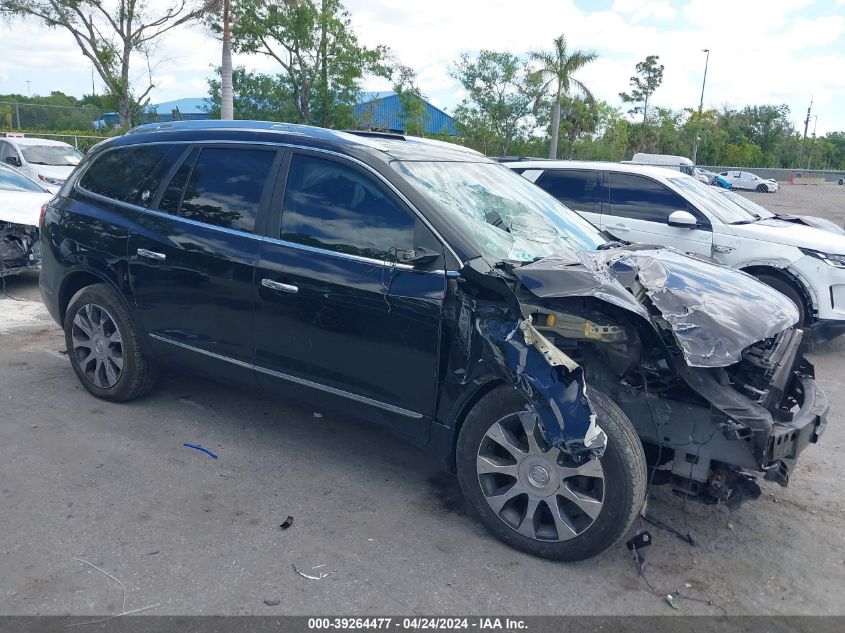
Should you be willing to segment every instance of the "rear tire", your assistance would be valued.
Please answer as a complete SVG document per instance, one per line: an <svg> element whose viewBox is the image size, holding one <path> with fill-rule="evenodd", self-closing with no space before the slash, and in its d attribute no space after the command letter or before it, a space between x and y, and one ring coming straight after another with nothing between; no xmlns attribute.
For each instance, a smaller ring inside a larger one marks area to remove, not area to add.
<svg viewBox="0 0 845 633"><path fill-rule="evenodd" d="M118 402L128 401L144 395L152 388L155 378L153 367L143 352L132 318L119 293L110 285L103 283L82 288L72 298L65 313L64 326L67 351L73 368L85 388L98 398Z"/></svg>
<svg viewBox="0 0 845 633"><path fill-rule="evenodd" d="M754 275L758 280L776 290L791 300L797 307L799 314L798 327L807 325L807 308L803 297L799 290L790 282L777 275L762 273Z"/></svg>
<svg viewBox="0 0 845 633"><path fill-rule="evenodd" d="M560 561L578 561L597 555L614 544L627 532L643 505L646 492L646 465L642 445L626 415L604 394L588 388L588 394L600 426L608 438L607 449L602 457L578 466L567 464L557 449L548 449L535 425L527 428L524 420L530 420L523 397L510 386L501 386L483 397L469 413L459 433L456 452L457 474L470 513L506 544L529 554ZM533 432L534 452L528 436L528 428Z"/></svg>

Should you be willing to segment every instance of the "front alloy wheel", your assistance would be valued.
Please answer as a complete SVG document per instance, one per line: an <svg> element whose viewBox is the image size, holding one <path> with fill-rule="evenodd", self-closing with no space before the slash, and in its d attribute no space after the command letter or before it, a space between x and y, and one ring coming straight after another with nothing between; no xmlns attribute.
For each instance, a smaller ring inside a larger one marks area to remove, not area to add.
<svg viewBox="0 0 845 633"><path fill-rule="evenodd" d="M557 560L576 561L594 556L617 542L630 527L645 500L646 468L642 446L632 425L623 412L607 396L588 387L587 393L599 425L607 436L607 447L602 457L577 463L563 451L550 445L543 439L535 417L520 394L510 386L500 386L482 397L468 414L459 432L455 454L457 474L469 511L504 543L531 554Z"/></svg>
<svg viewBox="0 0 845 633"><path fill-rule="evenodd" d="M541 541L562 541L571 539L589 528L601 512L604 501L604 471L599 459L591 459L577 466L568 460L560 449L549 446L541 437L535 417L527 409L506 416L493 423L485 434L479 446L477 460L478 481L487 503L499 519L525 537Z"/></svg>

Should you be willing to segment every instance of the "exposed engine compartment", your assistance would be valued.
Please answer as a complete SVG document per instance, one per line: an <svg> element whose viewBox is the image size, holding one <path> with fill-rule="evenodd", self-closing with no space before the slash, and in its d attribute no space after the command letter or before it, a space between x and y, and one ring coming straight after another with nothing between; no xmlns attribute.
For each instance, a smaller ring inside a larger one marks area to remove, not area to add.
<svg viewBox="0 0 845 633"><path fill-rule="evenodd" d="M612 397L634 423L646 450L653 483L670 484L676 493L705 503L724 502L733 510L745 500L760 496L760 489L749 470L785 486L797 454L822 432L826 399L814 390L810 403L804 384L812 384L813 366L801 355L802 330L792 327L744 349L740 361L723 368L689 367L669 340L657 341L659 334L621 313L610 319L605 305L600 312L590 299L573 299L538 305L523 305L523 310L549 340L585 368L588 382Z"/></svg>
<svg viewBox="0 0 845 633"><path fill-rule="evenodd" d="M40 264L41 258L38 227L0 221L0 277L17 273L28 268L36 267Z"/></svg>

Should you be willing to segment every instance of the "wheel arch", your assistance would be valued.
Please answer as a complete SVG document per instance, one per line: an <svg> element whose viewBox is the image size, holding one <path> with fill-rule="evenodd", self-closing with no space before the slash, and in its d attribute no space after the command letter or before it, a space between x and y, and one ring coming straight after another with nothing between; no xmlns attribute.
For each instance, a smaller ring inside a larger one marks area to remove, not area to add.
<svg viewBox="0 0 845 633"><path fill-rule="evenodd" d="M764 274L779 278L793 287L803 299L806 313L809 317L814 318L817 311L817 299L814 294L798 275L786 268L780 268L768 265L752 265L741 268L742 271L756 277L759 274Z"/></svg>
<svg viewBox="0 0 845 633"><path fill-rule="evenodd" d="M109 276L104 274L99 271L87 269L77 269L66 275L61 284L58 295L58 304L60 320L64 321L67 308L73 296L80 290L88 286L100 283L107 283L115 289L125 302L124 294L118 286Z"/></svg>
<svg viewBox="0 0 845 633"><path fill-rule="evenodd" d="M457 469L456 464L456 450L458 437L462 426L465 421L468 414L482 398L500 386L509 384L501 378L492 378L482 383L459 405L450 426L449 448L447 458L447 465L450 471L454 473Z"/></svg>

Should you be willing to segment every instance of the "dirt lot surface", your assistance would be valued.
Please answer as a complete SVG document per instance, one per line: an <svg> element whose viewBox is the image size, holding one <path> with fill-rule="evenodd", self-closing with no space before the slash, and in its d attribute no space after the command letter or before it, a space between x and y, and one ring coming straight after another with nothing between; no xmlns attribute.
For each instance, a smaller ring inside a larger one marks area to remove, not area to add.
<svg viewBox="0 0 845 633"><path fill-rule="evenodd" d="M185 376L166 375L151 396L123 406L96 400L79 384L64 353L64 336L39 303L36 276L27 275L7 280L7 296L0 303L0 614L115 614L123 607L119 585L73 557L83 558L124 582L127 611L153 605L151 614L374 614L378 613L663 614L839 614L845 614L845 489L842 482L845 439L845 336L810 355L832 403L829 426L821 442L805 451L788 489L765 483L763 497L732 514L725 507L702 507L654 489L649 500L649 513L695 538L693 547L663 529L649 527L656 540L647 553L647 577L656 588L714 601L714 605L682 600L678 612L645 587L622 544L583 564L559 564L528 557L501 544L466 516L455 478L417 450L379 430L274 399ZM810 212L842 221L844 189L823 188L832 199ZM774 208L796 194L786 187L775 195L751 194ZM182 445L197 442L218 454L218 460ZM293 566L311 575L331 573L320 581L297 576ZM279 529L288 514L295 517L290 529Z"/></svg>

